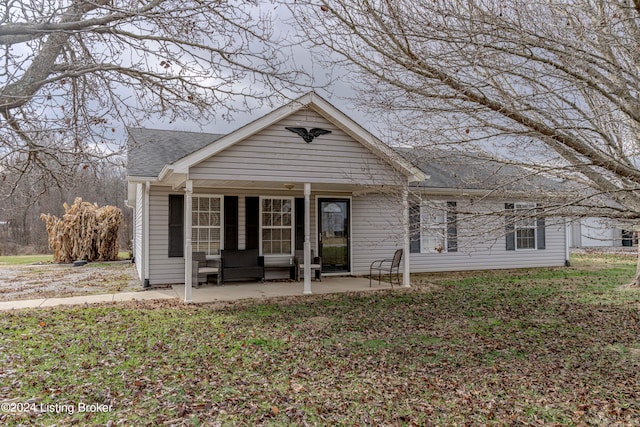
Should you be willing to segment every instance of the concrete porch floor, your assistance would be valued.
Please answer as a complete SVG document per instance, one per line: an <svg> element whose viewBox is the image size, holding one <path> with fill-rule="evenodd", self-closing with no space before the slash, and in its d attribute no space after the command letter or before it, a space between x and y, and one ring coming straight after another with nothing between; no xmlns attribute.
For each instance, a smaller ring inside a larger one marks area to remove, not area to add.
<svg viewBox="0 0 640 427"><path fill-rule="evenodd" d="M265 283L249 282L228 283L223 285L204 285L199 288L192 288L192 303L200 303L249 299L263 299L275 297L303 295L303 282L290 282L266 281ZM323 277L322 281L311 281L312 294L323 294L366 291L385 289L391 289L390 285L386 282L373 281L369 288L369 278L351 277L339 277ZM180 299L184 300L184 285L173 285L172 287ZM399 288L396 284L393 288Z"/></svg>
<svg viewBox="0 0 640 427"><path fill-rule="evenodd" d="M265 283L249 282L230 283L223 285L204 285L199 288L192 288L192 303L202 303L251 299L265 299L275 297L303 295L303 282L276 282L266 281ZM6 301L0 302L0 311L6 310L67 305L78 305L96 303L141 300L164 300L171 299L184 300L184 285L174 285L167 288L153 288L136 292L127 292L111 294L102 294L66 297L58 297L24 300ZM323 294L366 291L385 289L391 289L389 283L373 281L369 288L369 278L349 277L325 277L321 282L311 281L312 294ZM397 285L393 287L398 289Z"/></svg>

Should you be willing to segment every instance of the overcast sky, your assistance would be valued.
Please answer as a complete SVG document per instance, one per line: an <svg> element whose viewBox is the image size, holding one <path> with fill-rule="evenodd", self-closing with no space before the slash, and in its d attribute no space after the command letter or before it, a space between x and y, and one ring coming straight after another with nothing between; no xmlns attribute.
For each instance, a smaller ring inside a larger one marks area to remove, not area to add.
<svg viewBox="0 0 640 427"><path fill-rule="evenodd" d="M343 70L327 70L318 65L313 63L312 52L298 44L292 50L291 64L295 67L302 67L313 76L315 83L313 90L372 133L376 133L375 124L371 122L368 116L354 105L352 100L355 96L355 92L345 77ZM197 123L193 121L178 120L171 122L167 119L160 119L148 120L144 125L144 127L173 130L180 130L213 133L229 133L281 106L282 102L272 107L266 106L257 106L249 112L243 113L233 113L233 121L227 121L219 114L215 121L207 123ZM296 29L287 22L291 20L291 15L288 9L281 5L275 6L269 5L264 7L268 7L276 19L274 23L277 34L285 35L289 41L294 41ZM306 92L290 95L296 99Z"/></svg>

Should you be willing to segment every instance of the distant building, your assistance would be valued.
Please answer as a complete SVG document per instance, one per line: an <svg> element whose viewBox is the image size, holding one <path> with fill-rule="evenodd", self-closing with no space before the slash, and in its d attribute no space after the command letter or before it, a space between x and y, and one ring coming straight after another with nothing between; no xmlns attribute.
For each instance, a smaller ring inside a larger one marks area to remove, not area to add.
<svg viewBox="0 0 640 427"><path fill-rule="evenodd" d="M631 247L638 245L638 239L632 230L625 229L624 226L613 220L605 218L586 217L578 219L572 221L570 229L571 233L570 244L572 248L582 248Z"/></svg>

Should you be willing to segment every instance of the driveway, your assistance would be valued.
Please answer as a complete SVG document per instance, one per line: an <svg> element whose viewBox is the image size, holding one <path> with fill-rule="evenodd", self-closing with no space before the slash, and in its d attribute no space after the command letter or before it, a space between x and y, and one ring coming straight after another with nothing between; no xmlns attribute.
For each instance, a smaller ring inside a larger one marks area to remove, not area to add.
<svg viewBox="0 0 640 427"><path fill-rule="evenodd" d="M43 298L76 296L135 291L141 290L140 282L135 278L135 266L128 261L92 263L78 267L69 264L43 264L0 266L0 301L6 301Z"/></svg>

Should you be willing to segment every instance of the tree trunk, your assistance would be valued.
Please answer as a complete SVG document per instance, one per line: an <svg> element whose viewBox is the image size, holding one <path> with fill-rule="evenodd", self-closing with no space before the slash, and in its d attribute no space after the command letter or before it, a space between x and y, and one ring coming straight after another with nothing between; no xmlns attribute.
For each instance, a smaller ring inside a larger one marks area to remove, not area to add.
<svg viewBox="0 0 640 427"><path fill-rule="evenodd" d="M633 287L640 288L640 241L638 244L638 257L636 270L636 274L632 282L627 285L629 287Z"/></svg>

